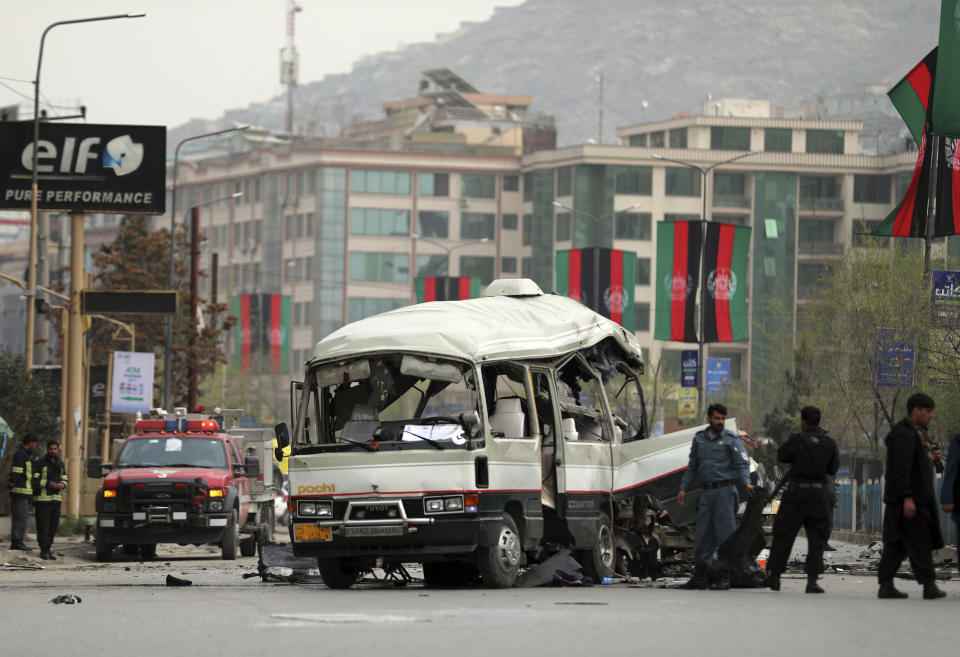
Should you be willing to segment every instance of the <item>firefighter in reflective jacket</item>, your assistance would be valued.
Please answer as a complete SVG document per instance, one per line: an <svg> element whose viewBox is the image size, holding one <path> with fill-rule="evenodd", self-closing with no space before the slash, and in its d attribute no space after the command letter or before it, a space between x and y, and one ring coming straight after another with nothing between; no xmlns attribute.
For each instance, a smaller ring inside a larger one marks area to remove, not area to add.
<svg viewBox="0 0 960 657"><path fill-rule="evenodd" d="M24 438L21 447L14 453L9 483L12 510L11 517L11 550L31 551L23 542L28 519L30 502L33 491L32 455L37 446L38 440L35 435L28 433Z"/></svg>
<svg viewBox="0 0 960 657"><path fill-rule="evenodd" d="M38 542L41 550L40 557L47 560L57 559L50 550L59 524L62 495L67 483L67 476L64 464L59 455L59 442L51 439L46 446L46 453L43 458L37 461L34 468L34 503Z"/></svg>

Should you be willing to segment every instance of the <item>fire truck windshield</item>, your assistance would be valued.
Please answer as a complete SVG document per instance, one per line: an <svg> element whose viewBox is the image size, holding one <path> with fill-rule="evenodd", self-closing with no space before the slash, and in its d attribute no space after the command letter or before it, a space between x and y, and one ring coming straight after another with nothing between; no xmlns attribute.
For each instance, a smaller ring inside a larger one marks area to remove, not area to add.
<svg viewBox="0 0 960 657"><path fill-rule="evenodd" d="M223 441L209 438L172 436L152 436L154 437L131 438L125 444L118 458L118 468L145 467L200 467L222 469L227 469L227 459Z"/></svg>

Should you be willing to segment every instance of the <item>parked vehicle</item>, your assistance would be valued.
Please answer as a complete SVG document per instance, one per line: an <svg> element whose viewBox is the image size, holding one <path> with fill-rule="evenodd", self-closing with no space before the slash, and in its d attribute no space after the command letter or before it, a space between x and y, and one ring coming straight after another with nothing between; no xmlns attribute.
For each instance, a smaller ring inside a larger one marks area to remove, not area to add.
<svg viewBox="0 0 960 657"><path fill-rule="evenodd" d="M264 429L224 429L224 414L239 414L217 409L213 415L186 414L185 409L175 409L174 417L167 419L161 411L155 418L137 420L134 434L126 438L113 464L103 464L98 456L88 459L87 472L88 477L106 477L96 496L97 523L95 533L96 558L100 561L110 561L115 546L123 544L126 551L148 558L155 555L157 543L198 544L215 543L220 545L223 559L234 560L239 552L246 557L255 554L257 541L271 541L274 528L274 501L280 494L272 465L273 440Z"/></svg>
<svg viewBox="0 0 960 657"><path fill-rule="evenodd" d="M635 335L569 298L544 294L532 280L517 279L492 282L480 299L412 305L347 325L319 342L300 382L292 384L293 444L288 468L293 549L297 556L315 556L327 586L345 589L376 563L421 562L427 585L460 584L478 577L489 587L512 587L521 566L540 562L562 546L572 546L587 575L596 578L643 569L657 555L661 523L690 524L696 503L680 508L675 502L695 429L650 438L639 379L644 367ZM290 440L287 426L276 427L281 448Z"/></svg>

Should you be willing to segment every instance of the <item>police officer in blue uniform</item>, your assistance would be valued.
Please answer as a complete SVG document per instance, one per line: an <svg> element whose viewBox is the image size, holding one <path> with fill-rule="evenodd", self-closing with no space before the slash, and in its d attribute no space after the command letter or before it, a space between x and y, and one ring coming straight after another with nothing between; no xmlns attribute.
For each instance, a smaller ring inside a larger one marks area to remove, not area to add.
<svg viewBox="0 0 960 657"><path fill-rule="evenodd" d="M684 505L686 493L698 483L701 489L697 511L695 566L694 575L683 588L696 589L707 589L707 571L714 565L717 548L736 530L736 509L739 501L738 484L742 483L749 495L754 491L749 476L749 458L738 435L724 427L728 409L721 404L711 404L708 409L708 427L696 434L691 445L689 460L677 500L680 505ZM709 587L715 590L729 590L729 575L726 564L717 564L720 574Z"/></svg>

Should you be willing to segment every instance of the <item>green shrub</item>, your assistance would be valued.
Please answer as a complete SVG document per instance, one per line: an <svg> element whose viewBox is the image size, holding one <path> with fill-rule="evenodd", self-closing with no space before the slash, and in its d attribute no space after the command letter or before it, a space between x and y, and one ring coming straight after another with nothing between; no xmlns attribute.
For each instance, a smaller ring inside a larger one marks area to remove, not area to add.
<svg viewBox="0 0 960 657"><path fill-rule="evenodd" d="M56 533L57 536L83 535L85 532L88 521L85 516L67 516L62 518Z"/></svg>

